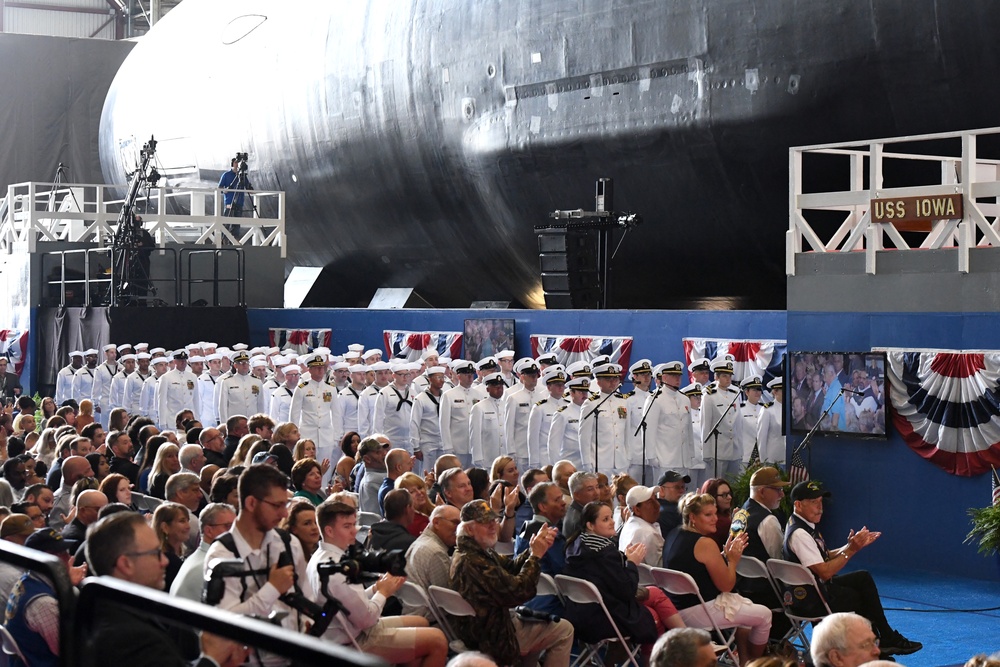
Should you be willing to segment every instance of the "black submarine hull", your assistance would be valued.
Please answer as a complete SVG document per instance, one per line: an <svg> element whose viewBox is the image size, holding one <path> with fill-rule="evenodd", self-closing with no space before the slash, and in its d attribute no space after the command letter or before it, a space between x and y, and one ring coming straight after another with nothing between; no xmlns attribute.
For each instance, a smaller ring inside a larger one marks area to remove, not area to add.
<svg viewBox="0 0 1000 667"><path fill-rule="evenodd" d="M993 81L1000 58L1000 14L993 3L875 0L870 3L616 0L510 0L340 3L186 0L162 20L131 52L110 89L101 122L101 157L107 182L123 182L133 148L155 133L162 167L210 184L237 151L249 151L253 184L287 191L288 264L326 267L317 306L364 306L378 287L411 287L436 307L465 307L475 300L508 300L527 307L543 306L534 227L556 209L592 208L595 179L607 176L615 180L615 208L640 213L645 223L624 236L613 262L611 306L622 308L699 307L784 308L784 234L788 224L788 147L797 145L995 126L1000 93Z"/></svg>

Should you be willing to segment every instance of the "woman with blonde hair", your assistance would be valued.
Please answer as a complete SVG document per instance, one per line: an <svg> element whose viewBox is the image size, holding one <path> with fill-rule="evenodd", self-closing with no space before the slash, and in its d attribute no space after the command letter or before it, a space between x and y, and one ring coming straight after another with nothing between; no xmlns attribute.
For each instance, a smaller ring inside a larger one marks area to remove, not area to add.
<svg viewBox="0 0 1000 667"><path fill-rule="evenodd" d="M185 548L185 543L190 531L190 514L187 508L177 503L167 502L159 505L153 513L152 524L160 543L160 548L168 560L166 571L165 591L169 589L181 566Z"/></svg>
<svg viewBox="0 0 1000 667"><path fill-rule="evenodd" d="M247 454L254 445L262 440L261 436L254 434L247 434L240 439L235 452L230 463L230 467L235 467L239 466L250 465L250 460L247 459Z"/></svg>
<svg viewBox="0 0 1000 667"><path fill-rule="evenodd" d="M323 477L329 469L331 460L327 459L320 461L316 458L317 454L315 441L308 439L298 439L292 448L292 455L293 461L297 462L304 459L316 459L320 466Z"/></svg>
<svg viewBox="0 0 1000 667"><path fill-rule="evenodd" d="M13 430L12 435L24 438L26 434L35 430L36 426L35 416L31 413L22 413L14 418L12 426Z"/></svg>
<svg viewBox="0 0 1000 667"><path fill-rule="evenodd" d="M414 519L407 529L410 534L418 537L429 524L429 517L435 506L429 499L425 480L419 475L412 472L406 472L395 480L395 488L405 490L410 494L415 512Z"/></svg>
<svg viewBox="0 0 1000 667"><path fill-rule="evenodd" d="M767 607L757 604L733 592L737 579L736 570L749 538L745 531L727 538L721 554L719 548L712 536L716 530L718 521L716 499L710 494L687 493L680 500L678 506L682 519L681 529L664 557L665 567L687 573L693 578L706 605L702 608L696 595L669 595L686 624L696 627L710 626L713 621L721 628L735 627L740 660L743 665L761 656L766 647L771 626L771 612Z"/></svg>
<svg viewBox="0 0 1000 667"><path fill-rule="evenodd" d="M179 460L179 447L172 443L165 443L157 450L156 455L149 478L149 495L165 500L165 485L169 476L180 471L181 467Z"/></svg>

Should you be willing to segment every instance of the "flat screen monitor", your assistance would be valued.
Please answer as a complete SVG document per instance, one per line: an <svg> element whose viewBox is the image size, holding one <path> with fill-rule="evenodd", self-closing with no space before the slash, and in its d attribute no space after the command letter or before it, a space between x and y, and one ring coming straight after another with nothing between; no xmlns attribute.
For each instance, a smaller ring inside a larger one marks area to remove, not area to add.
<svg viewBox="0 0 1000 667"><path fill-rule="evenodd" d="M464 324L464 333L463 337L464 349L464 356L466 360L477 361L488 356L492 356L502 351L514 349L514 335L515 319L465 319Z"/></svg>
<svg viewBox="0 0 1000 667"><path fill-rule="evenodd" d="M791 415L789 420L791 433L806 434L819 422L816 434L883 439L887 437L886 420L887 387L885 381L886 355L881 352L789 352L786 401L790 403ZM820 418L829 407L825 418Z"/></svg>

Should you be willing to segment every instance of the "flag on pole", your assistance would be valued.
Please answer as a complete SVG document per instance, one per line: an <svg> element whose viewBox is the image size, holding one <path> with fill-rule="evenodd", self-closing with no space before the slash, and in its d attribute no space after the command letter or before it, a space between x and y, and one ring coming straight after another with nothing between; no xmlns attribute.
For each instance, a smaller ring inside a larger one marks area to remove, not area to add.
<svg viewBox="0 0 1000 667"><path fill-rule="evenodd" d="M788 471L789 476L789 480L792 486L810 479L809 473L799 451L795 451L792 456L790 467Z"/></svg>
<svg viewBox="0 0 1000 667"><path fill-rule="evenodd" d="M993 506L1000 506L1000 478L995 467L992 467L991 483L992 487L992 502Z"/></svg>
<svg viewBox="0 0 1000 667"><path fill-rule="evenodd" d="M748 461L747 468L753 468L760 465L760 456L758 442L755 441L753 448Z"/></svg>

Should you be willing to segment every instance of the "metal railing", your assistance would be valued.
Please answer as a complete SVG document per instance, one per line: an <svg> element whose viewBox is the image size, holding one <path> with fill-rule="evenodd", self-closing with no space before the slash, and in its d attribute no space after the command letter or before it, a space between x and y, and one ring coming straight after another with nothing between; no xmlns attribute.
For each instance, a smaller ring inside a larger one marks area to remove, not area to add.
<svg viewBox="0 0 1000 667"><path fill-rule="evenodd" d="M867 273L875 274L877 252L888 249L904 251L949 248L958 248L957 272L969 272L969 250L979 247L1000 247L1000 208L994 199L1000 196L1000 160L977 155L977 140L981 137L1000 138L1000 127L977 130L790 148L789 154L789 227L786 233L786 275L795 275L797 254L809 251L825 253L865 251ZM960 218L932 220L929 231L913 231L889 222L873 221L871 200L913 197L940 197L946 195L961 195L964 215ZM812 168L825 173L830 171L848 188L834 191L804 192L803 182L814 182ZM893 187L885 187L886 174L892 174ZM934 175L932 183L926 184L928 171Z"/></svg>
<svg viewBox="0 0 1000 667"><path fill-rule="evenodd" d="M286 254L285 215L285 193L281 191L252 191L256 207L252 217L231 218L224 215L224 198L227 190L183 187L158 187L138 196L135 209L159 248L171 243L220 247L233 246L279 247L283 258ZM117 193L125 191L126 186L27 182L7 186L7 211L0 219L0 252L10 253L16 248L35 253L38 242L91 242L103 246L110 244L123 202Z"/></svg>
<svg viewBox="0 0 1000 667"><path fill-rule="evenodd" d="M213 299L211 305L220 307L219 288L220 284L236 283L237 290L238 306L244 306L246 302L245 297L245 267L242 250L234 248L229 248L210 250L195 250L184 247L181 251L181 263L187 257L187 273L184 281L187 285L187 301L189 305L193 303L192 290L193 285L200 284L211 284L213 288ZM194 278L192 262L194 256L212 255L213 263L212 278ZM235 253L237 264L237 278L220 278L220 259L227 253Z"/></svg>

